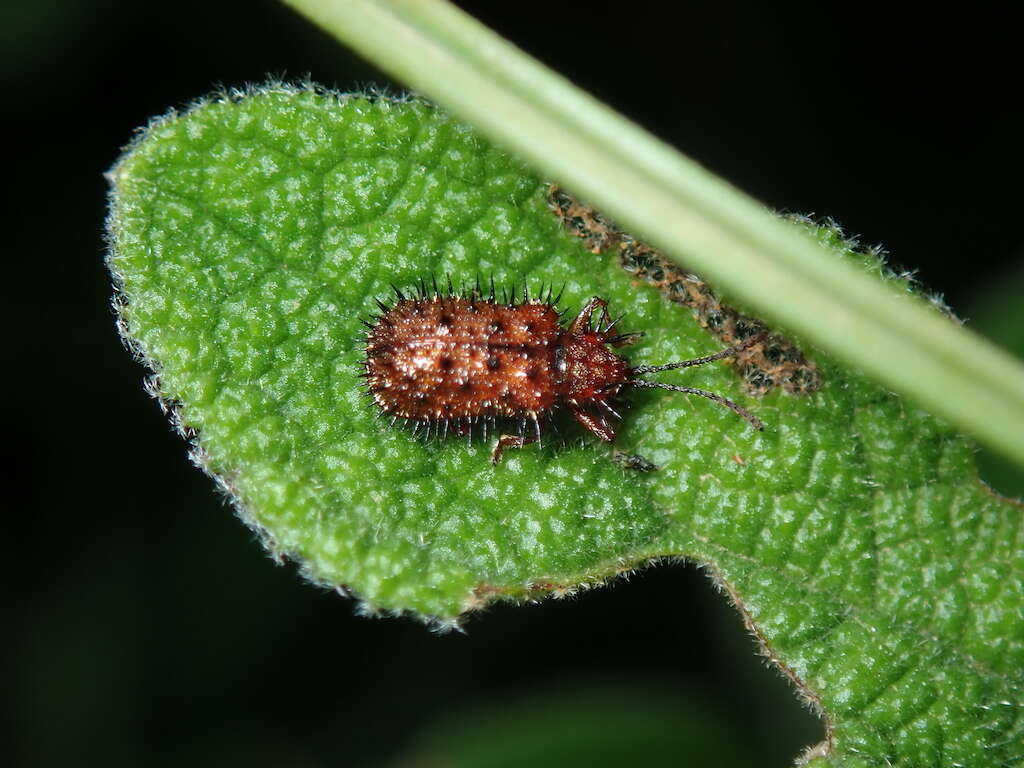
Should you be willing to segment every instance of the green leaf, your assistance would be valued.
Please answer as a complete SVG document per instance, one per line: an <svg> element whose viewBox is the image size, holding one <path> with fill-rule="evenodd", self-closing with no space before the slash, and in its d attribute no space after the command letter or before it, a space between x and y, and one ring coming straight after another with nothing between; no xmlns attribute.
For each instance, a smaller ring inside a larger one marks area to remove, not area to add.
<svg viewBox="0 0 1024 768"><path fill-rule="evenodd" d="M380 421L359 390L361 319L373 312L373 300L430 275L566 284L563 307L600 295L628 314L622 327L647 334L626 351L635 363L662 363L708 353L722 347L682 306L622 267L622 250L590 254L551 211L548 186L466 126L421 101L344 96L274 85L252 93L225 95L153 122L112 170L111 267L119 287L119 314L130 345L156 374L153 387L194 442L196 460L219 482L274 554L296 559L312 581L355 591L369 611L412 612L445 624L493 599L523 599L597 583L656 557L683 556L703 562L737 606L767 654L826 718L829 765L1014 765L1023 762L1020 686L1024 659L1021 508L988 492L977 480L971 444L946 424L814 352L821 388L799 396L776 387L761 399L746 395L741 379L722 363L662 374L665 381L712 389L744 404L768 424L763 434L712 401L656 390L635 393L615 448L653 461L657 472L625 469L610 450L566 423L562 437L510 452L498 467L487 461L491 445L458 440L423 442ZM830 228L816 231L834 259L882 271L871 257L850 252Z"/></svg>
<svg viewBox="0 0 1024 768"><path fill-rule="evenodd" d="M571 188L636 233L766 317L817 344L857 370L862 370L1024 466L1024 365L965 329L951 329L926 306L850 265L832 259L805 233L784 225L761 205L526 55L445 0L283 0L387 72L431 98L544 173Z"/></svg>

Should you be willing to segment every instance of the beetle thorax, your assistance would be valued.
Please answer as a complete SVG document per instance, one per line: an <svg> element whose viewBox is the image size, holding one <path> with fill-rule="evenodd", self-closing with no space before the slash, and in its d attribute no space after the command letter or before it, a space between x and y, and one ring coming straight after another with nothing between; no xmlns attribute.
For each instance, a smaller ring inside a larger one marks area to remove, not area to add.
<svg viewBox="0 0 1024 768"><path fill-rule="evenodd" d="M627 383L629 366L626 360L612 352L604 341L605 335L598 333L576 334L564 333L559 338L555 351L556 374L558 378L559 393L563 398L580 403L607 400L615 396L623 384Z"/></svg>

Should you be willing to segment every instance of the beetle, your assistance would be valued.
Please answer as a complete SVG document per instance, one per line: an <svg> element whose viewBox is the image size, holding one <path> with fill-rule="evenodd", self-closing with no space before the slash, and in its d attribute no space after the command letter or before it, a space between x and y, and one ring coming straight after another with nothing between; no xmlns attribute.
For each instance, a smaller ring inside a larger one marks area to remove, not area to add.
<svg viewBox="0 0 1024 768"><path fill-rule="evenodd" d="M456 294L449 279L448 292L429 291L421 280L418 293L410 297L394 286L396 301L391 305L377 299L380 314L363 323L367 328L362 376L381 415L392 415L391 425L401 418L426 434L472 436L474 426L481 423L484 436L500 417L517 424L516 434L500 434L490 459L497 465L506 449L521 447L541 440L542 428L556 408L563 405L583 428L609 444L616 438L616 428L608 419L622 420L614 405L624 387L655 388L702 396L732 410L760 431L765 425L743 407L721 395L698 388L673 385L641 378L651 373L699 365L734 356L764 340L767 334L757 334L715 354L658 366L635 366L613 351L641 335L615 330L621 317L610 321L605 298L591 297L566 328L556 307L561 296L531 299L526 286L518 303L515 291L497 301L492 279L490 294L485 299L479 287Z"/></svg>

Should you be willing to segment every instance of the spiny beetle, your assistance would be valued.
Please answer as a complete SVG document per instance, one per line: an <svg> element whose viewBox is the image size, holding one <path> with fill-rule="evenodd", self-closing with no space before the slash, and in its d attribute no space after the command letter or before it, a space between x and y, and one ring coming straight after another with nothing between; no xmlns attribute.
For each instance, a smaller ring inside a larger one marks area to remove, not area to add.
<svg viewBox="0 0 1024 768"><path fill-rule="evenodd" d="M381 414L413 424L413 431L445 437L449 432L472 439L474 427L480 424L485 441L489 426L493 431L499 418L512 422L516 433L499 435L490 460L497 464L505 449L540 441L543 427L558 406L564 406L583 428L610 444L617 434L608 418L622 419L613 406L623 387L656 388L704 396L730 409L761 431L763 422L735 402L707 390L644 380L646 374L699 365L733 356L766 339L761 333L712 355L658 366L634 366L612 351L642 335L615 330L620 319L610 320L605 299L594 296L565 328L556 307L561 295L531 299L526 285L518 304L514 288L498 303L492 279L489 295L484 297L479 286L456 293L449 278L447 294L422 282L412 298L393 285L397 301L390 305L378 299L379 313L368 322L362 375ZM592 319L598 309L600 314L595 327Z"/></svg>

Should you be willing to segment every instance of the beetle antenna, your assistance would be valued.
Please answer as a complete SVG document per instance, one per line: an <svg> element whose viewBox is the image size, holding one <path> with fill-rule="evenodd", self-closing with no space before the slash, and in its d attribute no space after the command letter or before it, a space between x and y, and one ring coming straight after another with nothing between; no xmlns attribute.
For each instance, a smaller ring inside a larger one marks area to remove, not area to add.
<svg viewBox="0 0 1024 768"><path fill-rule="evenodd" d="M705 364L727 357L731 357L744 350L766 339L769 334L764 332L748 338L733 346L714 354L698 358L657 366L639 366L632 369L632 375L638 375Z"/></svg>
<svg viewBox="0 0 1024 768"><path fill-rule="evenodd" d="M710 399L728 408L743 418L758 430L764 431L764 423L740 405L718 394L697 388L673 385L657 382L638 380L630 381L631 386L646 388L655 388L697 395Z"/></svg>

